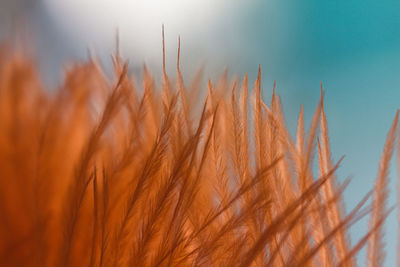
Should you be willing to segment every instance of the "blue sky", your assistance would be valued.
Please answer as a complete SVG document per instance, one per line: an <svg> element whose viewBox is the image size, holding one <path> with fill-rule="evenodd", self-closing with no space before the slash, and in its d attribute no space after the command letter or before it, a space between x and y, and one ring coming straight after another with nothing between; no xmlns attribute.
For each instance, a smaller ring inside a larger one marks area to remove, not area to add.
<svg viewBox="0 0 400 267"><path fill-rule="evenodd" d="M61 78L61 63L66 59L85 57L87 47L93 47L102 58L108 59L113 47L115 28L120 28L121 45L126 56L130 58L133 69L139 69L145 60L155 71L159 70L161 60L160 33L161 23L165 23L167 34L167 58L174 62L176 54L176 38L179 33L182 37L182 66L189 73L205 62L206 74L216 77L228 66L230 73L242 76L246 71L254 80L259 63L263 68L263 92L266 100L271 95L273 80L277 80L277 91L281 96L288 124L294 130L300 105L304 103L306 116L310 118L319 98L319 84L322 80L326 93L325 102L333 153L336 160L342 155L347 155L338 173L341 180L350 175L354 177L344 196L349 209L372 188L386 135L396 111L400 106L400 6L399 0L338 0L334 1L318 0L291 1L283 0L221 0L202 9L179 10L179 4L168 10L169 17L164 17L165 10L159 10L156 18L137 17L134 26L128 13L123 16L115 16L112 11L106 13L95 6L79 12L80 5L71 5L58 8L56 1L46 0L31 6L13 4L13 14L22 16L21 10L28 14L32 22L31 26L37 34L35 42L45 74L52 72L51 81ZM387 255L386 266L395 266L396 256L397 222L395 211L386 222L387 244ZM395 164L391 164L390 205L395 204L396 173ZM366 225L364 221L352 229L353 242L365 232ZM5 36L6 21L0 19L0 35ZM364 265L364 253L360 255L359 264ZM3 1L3 11L7 6L7 1ZM175 65L171 63L171 73Z"/></svg>

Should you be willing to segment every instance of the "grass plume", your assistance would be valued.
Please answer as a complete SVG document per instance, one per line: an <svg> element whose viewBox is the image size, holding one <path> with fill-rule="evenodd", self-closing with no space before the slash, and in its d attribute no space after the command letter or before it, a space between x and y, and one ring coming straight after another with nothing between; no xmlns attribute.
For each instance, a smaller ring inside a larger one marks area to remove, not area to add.
<svg viewBox="0 0 400 267"><path fill-rule="evenodd" d="M342 158L336 164L331 154L323 93L306 134L304 123L304 107L300 109L295 140L291 136L286 125L279 96L274 85L270 105L263 101L261 82L261 67L251 92L247 73L243 80L229 81L225 75L217 82L210 81L202 91L200 74L190 83L185 83L180 68L180 44L179 40L176 81L168 77L163 56L162 86L158 89L150 72L145 67L141 87L129 76L128 63L123 62L118 51L114 58L114 77L106 76L96 58L76 64L69 69L60 88L53 90L44 87L40 81L33 63L28 58L4 47L0 52L0 173L0 266L289 266L356 266L356 254L368 243L368 266L381 266L384 260L383 223L390 210L386 208L389 163L394 149L397 130L398 112L389 132L381 160L374 190L363 198L353 210L346 214L342 194L350 180L339 183L335 174ZM371 213L369 229L352 247L349 236L351 225ZM318 159L318 171L312 165L316 154Z"/></svg>

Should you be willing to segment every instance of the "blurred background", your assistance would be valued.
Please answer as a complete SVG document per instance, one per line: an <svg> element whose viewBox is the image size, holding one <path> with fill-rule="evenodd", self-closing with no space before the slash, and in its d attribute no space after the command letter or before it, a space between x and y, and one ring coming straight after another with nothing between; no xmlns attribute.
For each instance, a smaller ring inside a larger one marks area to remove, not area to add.
<svg viewBox="0 0 400 267"><path fill-rule="evenodd" d="M16 41L36 57L43 78L47 84L54 86L61 83L63 67L69 62L87 59L89 49L97 54L105 66L110 65L110 56L115 50L115 37L118 29L122 55L130 60L131 72L138 74L145 62L156 76L160 76L162 59L161 25L165 23L167 69L172 78L175 74L178 34L182 38L181 66L188 81L201 66L205 67L205 77L217 78L227 67L231 76L243 77L247 71L251 80L256 78L258 63L262 65L263 74L262 78L264 99L269 101L272 91L273 80L277 80L277 92L281 96L288 124L293 134L301 103L305 105L305 114L309 121L320 97L319 85L322 80L326 93L325 102L334 160L338 160L341 155L346 155L338 174L341 181L351 174L354 178L345 193L347 210L351 209L373 186L386 135L396 112L400 105L400 2L396 0L340 0L332 1L310 0L298 1L276 0L65 0L0 0L0 40ZM397 220L395 210L386 222L386 245L387 251L386 266L396 266ZM393 160L391 170L390 195L389 206L396 204L397 177ZM353 227L351 232L353 244L366 230L368 223L364 220ZM363 266L365 262L365 248L360 255L358 263Z"/></svg>

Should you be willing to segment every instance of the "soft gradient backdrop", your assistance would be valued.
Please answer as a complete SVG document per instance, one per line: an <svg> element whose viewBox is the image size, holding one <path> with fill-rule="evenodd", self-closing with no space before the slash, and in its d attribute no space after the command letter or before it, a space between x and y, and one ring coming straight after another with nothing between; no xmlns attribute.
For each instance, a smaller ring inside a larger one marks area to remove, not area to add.
<svg viewBox="0 0 400 267"><path fill-rule="evenodd" d="M334 160L338 160L343 153L346 157L338 173L341 180L350 175L354 177L344 196L349 210L372 188L385 138L396 111L400 106L400 2L396 0L341 0L331 1L311 0L297 1L275 0L185 0L125 0L44 0L40 1L0 0L0 36L3 40L11 37L24 43L26 48L33 46L46 82L53 85L59 83L62 76L62 63L87 58L87 47L96 52L106 65L114 48L115 33L118 27L123 55L130 59L132 72L138 72L145 61L156 75L161 71L161 23L166 26L167 61L169 73L173 76L174 72L178 33L182 38L182 67L189 76L203 63L206 76L218 77L227 66L230 74L243 76L248 71L251 79L255 78L259 63L263 68L263 91L265 100L271 96L273 80L277 80L277 92L281 95L288 123L293 133L300 105L304 103L306 116L309 120L320 96L319 83L323 82L326 93L326 108ZM392 212L386 224L387 244L386 266L396 266L397 225L396 212ZM395 205L397 177L394 164L392 164L390 205ZM367 224L365 220L352 227L352 243L366 231ZM365 250L360 255L358 264L364 266Z"/></svg>

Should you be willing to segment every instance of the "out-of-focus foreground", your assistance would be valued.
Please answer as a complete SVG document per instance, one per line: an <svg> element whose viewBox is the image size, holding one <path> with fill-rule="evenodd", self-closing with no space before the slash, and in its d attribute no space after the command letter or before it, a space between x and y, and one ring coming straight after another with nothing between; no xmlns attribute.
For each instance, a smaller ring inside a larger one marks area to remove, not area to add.
<svg viewBox="0 0 400 267"><path fill-rule="evenodd" d="M382 224L390 209L386 208L388 169L397 133L397 114L389 132L379 167L375 188L352 210L345 212L342 194L348 184L348 179L341 183L336 180L335 171L341 162L331 160L322 89L319 103L306 135L302 109L299 115L296 138L292 139L285 125L279 97L274 93L268 106L261 97L261 71L250 93L247 80L229 82L226 76L202 89L197 77L190 85L184 83L178 64L175 82L163 73L162 88L157 89L150 73L145 68L141 86L128 77L126 66L118 56L114 57L114 78L108 79L95 59L73 66L67 72L61 88L52 91L43 88L32 63L26 58L4 48L0 55L0 266L266 266L355 266L355 255L364 245L368 245L368 265L380 266L384 258L383 231ZM361 240L349 241L349 228L366 215L370 216L369 230ZM312 167L315 156L318 161L318 168Z"/></svg>

